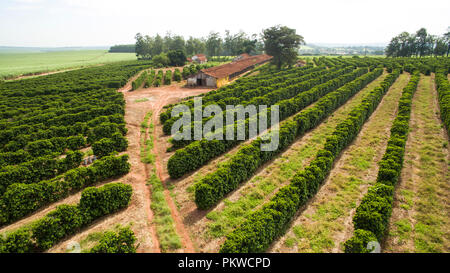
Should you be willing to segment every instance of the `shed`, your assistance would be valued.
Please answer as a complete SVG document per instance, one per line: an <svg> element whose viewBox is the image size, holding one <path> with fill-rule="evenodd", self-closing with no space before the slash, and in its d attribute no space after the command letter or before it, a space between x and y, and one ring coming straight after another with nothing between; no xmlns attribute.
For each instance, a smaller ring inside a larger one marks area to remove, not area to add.
<svg viewBox="0 0 450 273"><path fill-rule="evenodd" d="M241 60L252 57L248 54L246 53L242 53L244 54L241 54L233 59L233 61L237 61Z"/></svg>
<svg viewBox="0 0 450 273"><path fill-rule="evenodd" d="M194 61L200 64L206 63L207 61L206 55L202 54L197 54L191 57L192 61Z"/></svg>
<svg viewBox="0 0 450 273"><path fill-rule="evenodd" d="M188 78L188 85L206 86L211 87L220 87L227 84L233 79L242 74L252 69L257 65L264 64L273 57L262 53L262 55L251 56L246 58L222 65L205 69L203 69L198 73Z"/></svg>

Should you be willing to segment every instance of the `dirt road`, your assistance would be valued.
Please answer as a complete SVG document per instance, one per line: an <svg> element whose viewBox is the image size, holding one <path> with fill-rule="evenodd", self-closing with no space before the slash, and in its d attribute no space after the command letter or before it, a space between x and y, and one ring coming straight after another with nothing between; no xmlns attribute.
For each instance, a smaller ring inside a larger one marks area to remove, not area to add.
<svg viewBox="0 0 450 273"><path fill-rule="evenodd" d="M159 113L164 106L170 103L174 103L185 97L196 95L210 91L212 89L198 88L199 89L183 88L179 83L174 85L155 88L140 89L135 91L127 91L131 89L126 87L120 90L124 95L126 102L126 109L125 120L127 124L128 132L129 147L127 153L129 154L132 167L128 176L133 177L134 194L138 196L143 196L145 212L145 217L150 225L147 232L152 233L152 241L157 240L156 235L155 228L152 222L152 213L150 209L150 191L147 185L148 173L145 168L145 164L141 162L140 153L140 125L147 112L152 111L153 124L158 128L159 122ZM165 188L164 194L174 220L177 233L180 235L183 247L185 252L194 252L194 248L188 232L184 225L177 208L166 185L168 175L164 168L163 155L165 152L166 147L161 145L158 140L163 137L161 130L156 129L153 133L153 138L155 142L154 149L156 171ZM159 248L155 247L152 249L140 249L144 252L158 252Z"/></svg>

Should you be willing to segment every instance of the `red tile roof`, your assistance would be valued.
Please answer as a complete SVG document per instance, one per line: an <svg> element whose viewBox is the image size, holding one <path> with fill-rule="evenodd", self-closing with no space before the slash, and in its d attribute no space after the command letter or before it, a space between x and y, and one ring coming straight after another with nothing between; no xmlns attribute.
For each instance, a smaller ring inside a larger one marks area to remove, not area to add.
<svg viewBox="0 0 450 273"><path fill-rule="evenodd" d="M245 53L239 55L233 60L238 61L236 60L241 60L251 57L249 54Z"/></svg>
<svg viewBox="0 0 450 273"><path fill-rule="evenodd" d="M199 61L204 62L208 61L207 60L206 55L204 54L195 54L197 55L193 55L197 57Z"/></svg>
<svg viewBox="0 0 450 273"><path fill-rule="evenodd" d="M223 78L244 70L252 66L263 63L271 59L273 57L265 54L253 56L219 66L218 66L200 70L206 74L212 77L217 78Z"/></svg>

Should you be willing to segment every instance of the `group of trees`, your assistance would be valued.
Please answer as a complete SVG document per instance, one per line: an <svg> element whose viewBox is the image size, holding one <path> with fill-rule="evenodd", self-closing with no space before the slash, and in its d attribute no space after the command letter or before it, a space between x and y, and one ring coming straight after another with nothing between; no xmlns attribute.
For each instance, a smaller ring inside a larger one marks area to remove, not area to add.
<svg viewBox="0 0 450 273"><path fill-rule="evenodd" d="M257 38L257 34L249 35L242 31L232 35L227 29L225 32L225 36L223 37L217 32L212 32L206 37L197 38L191 37L187 40L182 36L168 33L163 37L158 34L153 37L146 35L144 36L139 33L135 35L136 43L135 47L137 56L146 59L150 59L153 57L163 53L168 53L172 51L180 51L189 56L201 53L205 53L209 56L218 56L222 55L226 56L231 55L238 55L244 53L257 53L261 52L262 48L261 42Z"/></svg>
<svg viewBox="0 0 450 273"><path fill-rule="evenodd" d="M305 43L303 37L297 34L295 29L279 25L263 30L259 39L257 34L249 35L243 31L233 34L227 29L223 37L217 32L211 32L207 37L197 38L191 37L186 41L183 36L178 35L166 34L165 38L158 34L153 37L139 33L135 37L136 41L135 48L136 54L139 58L146 59L151 59L158 64L167 65L183 65L187 56L203 53L210 57L213 56L235 56L243 53L254 54L260 54L265 51L268 54L274 57L273 62L279 67L286 65L292 65L296 61L300 45Z"/></svg>
<svg viewBox="0 0 450 273"><path fill-rule="evenodd" d="M407 32L403 32L391 39L389 44L386 49L386 55L389 57L408 57L415 56L419 57L428 56L441 56L448 55L450 51L450 28L448 28L446 33L442 36L438 36L429 34L425 28L420 28L415 34L411 34Z"/></svg>

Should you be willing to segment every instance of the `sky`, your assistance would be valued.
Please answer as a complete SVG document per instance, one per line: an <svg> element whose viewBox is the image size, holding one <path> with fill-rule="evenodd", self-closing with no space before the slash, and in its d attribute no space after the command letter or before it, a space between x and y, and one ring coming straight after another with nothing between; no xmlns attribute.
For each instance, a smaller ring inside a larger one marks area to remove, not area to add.
<svg viewBox="0 0 450 273"><path fill-rule="evenodd" d="M206 0L71 0L0 0L0 46L52 47L73 46L104 46L134 43L134 37L137 32L150 35L171 33L181 35L185 38L207 36L210 31L216 31L223 34L226 29L233 33L242 30L248 33L260 33L263 29L280 24L296 29L298 34L302 35L307 43L363 44L388 43L391 38L403 31L414 32L424 26L430 34L441 35L450 27L450 0L444 0L333 0L230 0L224 1Z"/></svg>

